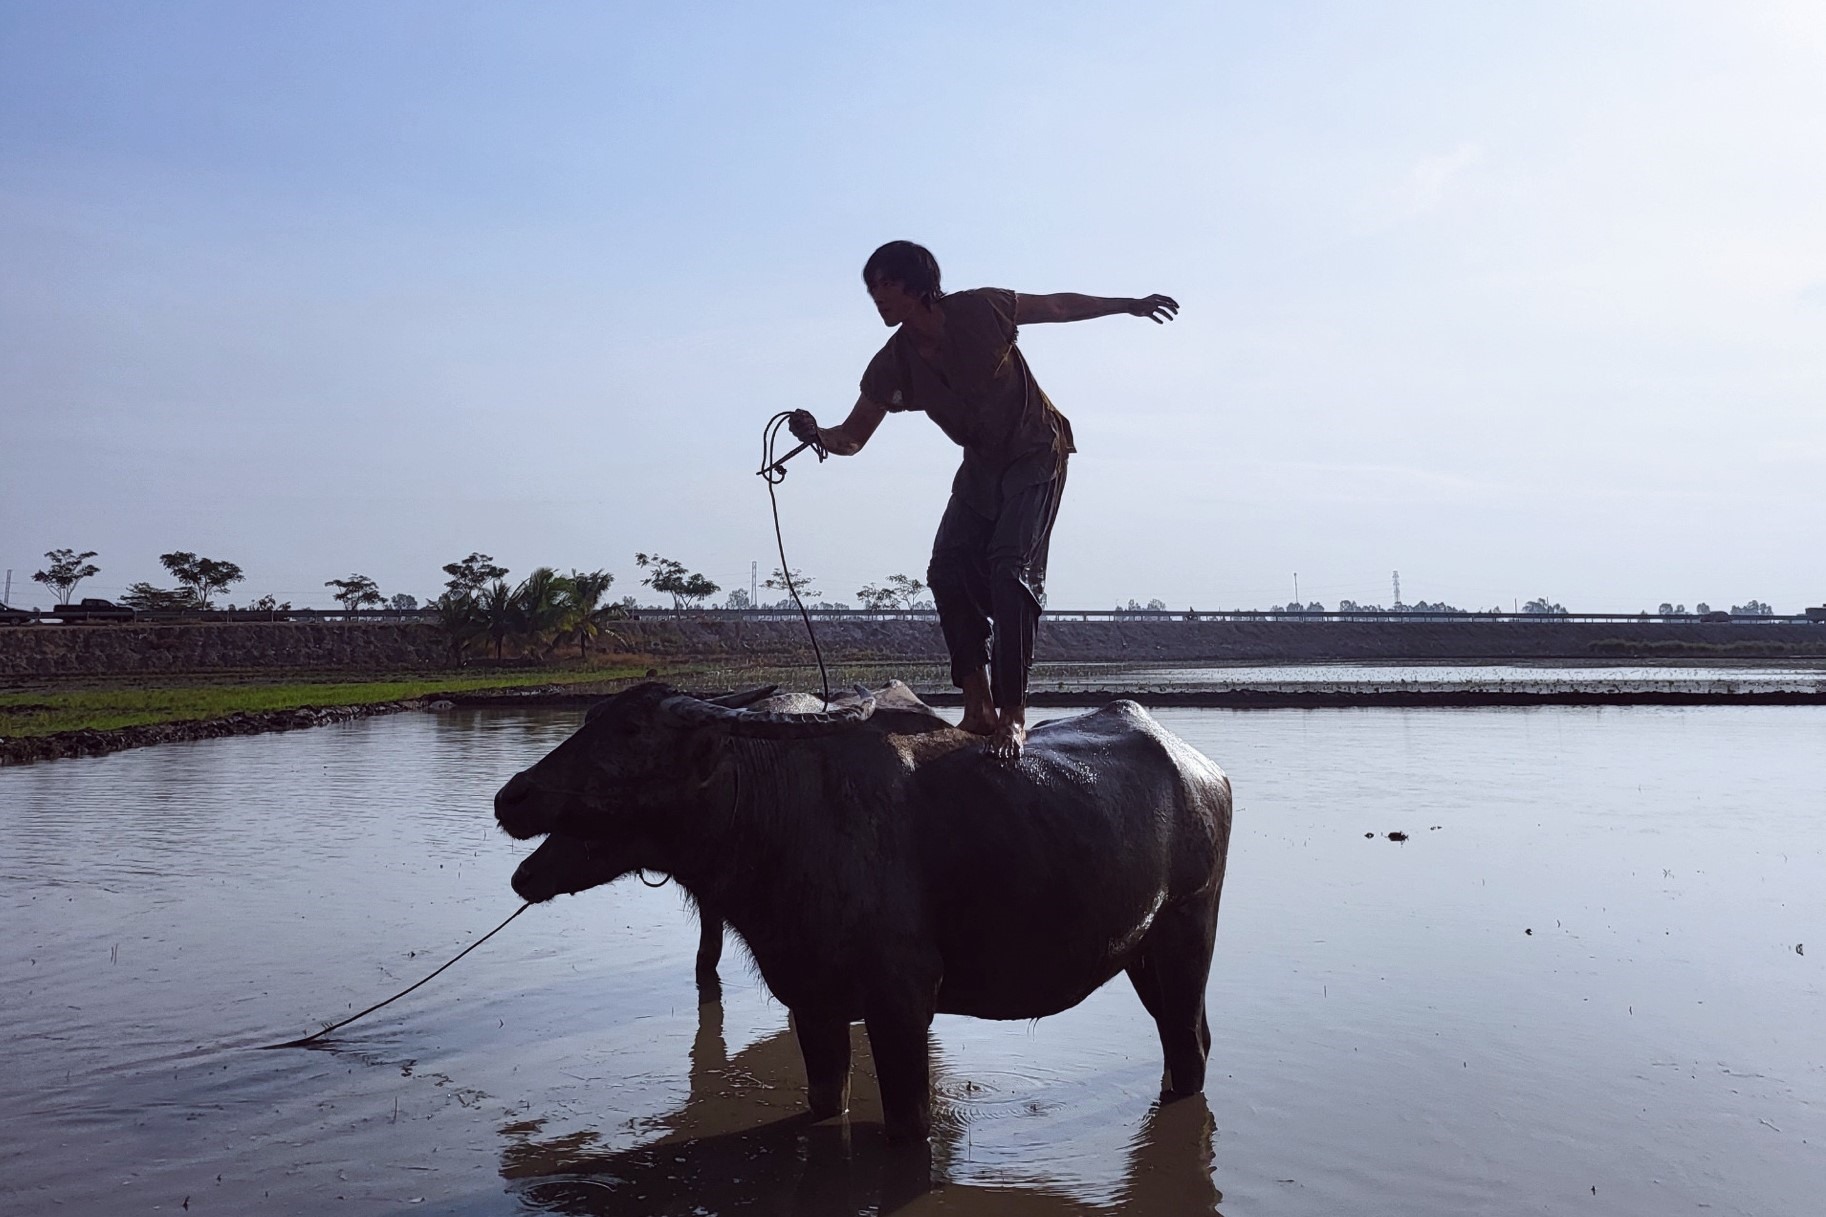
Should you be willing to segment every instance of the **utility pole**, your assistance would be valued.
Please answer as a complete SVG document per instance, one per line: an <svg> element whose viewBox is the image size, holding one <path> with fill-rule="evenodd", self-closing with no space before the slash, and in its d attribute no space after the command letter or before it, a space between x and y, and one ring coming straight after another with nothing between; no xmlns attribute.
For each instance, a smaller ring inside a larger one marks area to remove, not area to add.
<svg viewBox="0 0 1826 1217"><path fill-rule="evenodd" d="M1294 598L1296 608L1300 606L1301 602L1298 587L1298 575L1296 570L1293 574Z"/></svg>
<svg viewBox="0 0 1826 1217"><path fill-rule="evenodd" d="M5 575L5 589L4 593L0 593L0 604L10 603L10 589L12 574L11 568L7 568Z"/></svg>
<svg viewBox="0 0 1826 1217"><path fill-rule="evenodd" d="M1393 596L1394 598L1393 607L1400 608L1402 604L1399 575L1399 570L1393 571Z"/></svg>
<svg viewBox="0 0 1826 1217"><path fill-rule="evenodd" d="M751 561L751 571L750 608L758 607L758 561Z"/></svg>

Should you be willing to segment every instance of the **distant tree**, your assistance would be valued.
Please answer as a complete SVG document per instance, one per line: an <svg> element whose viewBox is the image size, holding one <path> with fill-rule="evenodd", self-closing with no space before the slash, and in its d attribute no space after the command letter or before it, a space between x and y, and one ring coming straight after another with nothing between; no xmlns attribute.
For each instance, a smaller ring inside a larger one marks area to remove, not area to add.
<svg viewBox="0 0 1826 1217"><path fill-rule="evenodd" d="M345 611L356 612L363 608L381 605L385 600L376 583L371 577L360 574L352 574L346 579L335 579L325 582L324 586L333 588L333 598L343 605Z"/></svg>
<svg viewBox="0 0 1826 1217"><path fill-rule="evenodd" d="M688 572L681 562L655 554L636 553L637 565L650 572L641 582L659 592L673 596L674 611L708 598L720 590L719 586L699 573Z"/></svg>
<svg viewBox="0 0 1826 1217"><path fill-rule="evenodd" d="M488 584L498 580L504 580L509 572L506 568L496 565L491 556L473 551L469 556L460 561L443 566L443 571L449 576L446 587L449 592L461 595L478 596Z"/></svg>
<svg viewBox="0 0 1826 1217"><path fill-rule="evenodd" d="M1694 612L1701 615L1708 613L1712 611L1708 603L1704 602L1698 602L1695 607Z"/></svg>
<svg viewBox="0 0 1826 1217"><path fill-rule="evenodd" d="M1326 611L1323 603L1316 602L1309 602L1305 607L1305 611L1315 613L1323 613Z"/></svg>
<svg viewBox="0 0 1826 1217"><path fill-rule="evenodd" d="M159 561L183 586L191 591L199 608L208 609L213 595L244 579L241 568L233 562L204 558L188 551L176 551L160 555Z"/></svg>
<svg viewBox="0 0 1826 1217"><path fill-rule="evenodd" d="M1754 616L1772 616L1774 611L1771 605L1752 599L1743 605L1734 605L1730 610L1733 615Z"/></svg>
<svg viewBox="0 0 1826 1217"><path fill-rule="evenodd" d="M482 633L483 627L475 598L464 593L447 592L433 602L439 628L450 644L452 662L460 667L471 642Z"/></svg>
<svg viewBox="0 0 1826 1217"><path fill-rule="evenodd" d="M1558 616L1569 615L1564 606L1550 601L1543 597L1526 602L1522 607L1522 613L1530 615L1553 615Z"/></svg>
<svg viewBox="0 0 1826 1217"><path fill-rule="evenodd" d="M868 584L855 593L865 611L884 611L896 609L900 604L900 597L894 588Z"/></svg>
<svg viewBox="0 0 1826 1217"><path fill-rule="evenodd" d="M201 607L190 589L162 589L143 581L131 584L120 597L120 603L141 611L188 611Z"/></svg>
<svg viewBox="0 0 1826 1217"><path fill-rule="evenodd" d="M863 609L871 611L904 610L913 607L921 594L927 590L926 584L905 574L889 575L881 585L869 584L857 591L856 595Z"/></svg>
<svg viewBox="0 0 1826 1217"><path fill-rule="evenodd" d="M730 591L723 607L730 610L746 610L753 607L749 594L746 590L737 588Z"/></svg>
<svg viewBox="0 0 1826 1217"><path fill-rule="evenodd" d="M419 606L417 598L411 594L403 593L396 593L388 601L388 607L395 611L404 611L408 612L416 610Z"/></svg>
<svg viewBox="0 0 1826 1217"><path fill-rule="evenodd" d="M514 633L524 639L528 650L543 646L553 650L566 627L569 592L568 581L551 567L538 567L514 591Z"/></svg>
<svg viewBox="0 0 1826 1217"><path fill-rule="evenodd" d="M505 640L515 632L521 620L513 589L504 581L498 578L473 599L476 619L480 632L485 633L493 646L496 660L502 659Z"/></svg>
<svg viewBox="0 0 1826 1217"><path fill-rule="evenodd" d="M1168 609L1166 604L1163 600L1157 599L1152 599L1147 603L1146 608L1151 611L1162 611Z"/></svg>
<svg viewBox="0 0 1826 1217"><path fill-rule="evenodd" d="M76 552L67 548L48 551L44 554L49 561L47 568L33 573L31 579L45 585L55 593L59 604L71 603L76 587L85 579L99 573L99 567L87 561L98 554L94 551Z"/></svg>
<svg viewBox="0 0 1826 1217"><path fill-rule="evenodd" d="M1660 616L1667 616L1671 615L1675 612L1675 608L1671 602L1662 602L1657 609Z"/></svg>
<svg viewBox="0 0 1826 1217"><path fill-rule="evenodd" d="M770 576L763 582L762 586L779 591L796 592L802 601L820 598L823 593L814 589L815 578L797 569L790 571L790 586L787 572L780 568L775 568Z"/></svg>
<svg viewBox="0 0 1826 1217"><path fill-rule="evenodd" d="M290 602L278 602L272 594L266 594L251 603L247 606L249 611L266 612L272 612L289 611L292 606Z"/></svg>
<svg viewBox="0 0 1826 1217"><path fill-rule="evenodd" d="M565 582L564 617L565 629L577 635L581 657L587 658L590 642L604 632L604 623L617 613L617 606L602 604L603 598L614 580L614 575L606 571L580 572L574 569Z"/></svg>

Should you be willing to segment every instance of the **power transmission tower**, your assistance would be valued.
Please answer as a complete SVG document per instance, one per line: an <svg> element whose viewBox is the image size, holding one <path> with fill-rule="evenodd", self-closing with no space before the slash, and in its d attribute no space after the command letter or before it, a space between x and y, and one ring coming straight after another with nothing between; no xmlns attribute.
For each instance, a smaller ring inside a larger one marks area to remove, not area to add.
<svg viewBox="0 0 1826 1217"><path fill-rule="evenodd" d="M1399 576L1399 570L1393 571L1393 587L1394 607L1402 607L1402 603Z"/></svg>

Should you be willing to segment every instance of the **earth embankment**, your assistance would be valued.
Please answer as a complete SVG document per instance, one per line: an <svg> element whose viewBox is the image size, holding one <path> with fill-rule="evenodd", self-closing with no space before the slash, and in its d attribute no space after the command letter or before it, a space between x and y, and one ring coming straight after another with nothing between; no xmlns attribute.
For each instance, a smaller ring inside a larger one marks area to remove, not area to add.
<svg viewBox="0 0 1826 1217"><path fill-rule="evenodd" d="M1079 620L1047 618L1038 630L1037 659L1065 663L1178 663L1451 662L1826 659L1826 626L1792 622L1713 623L1542 621ZM321 622L40 625L0 628L0 678L143 675L270 670L352 671L423 670L452 666L450 645L437 626L425 622ZM674 663L793 664L810 662L813 654L801 622L791 619L755 619L706 613L618 622L601 649ZM849 663L943 662L946 651L936 621L817 618L818 639L827 660Z"/></svg>

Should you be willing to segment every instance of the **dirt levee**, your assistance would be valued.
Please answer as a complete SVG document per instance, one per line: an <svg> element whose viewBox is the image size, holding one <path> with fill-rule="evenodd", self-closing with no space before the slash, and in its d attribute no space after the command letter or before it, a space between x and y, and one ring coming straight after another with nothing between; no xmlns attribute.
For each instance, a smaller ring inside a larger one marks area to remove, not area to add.
<svg viewBox="0 0 1826 1217"><path fill-rule="evenodd" d="M1200 663L1217 662L1294 663L1337 661L1564 661L1826 659L1826 626L1787 621L1726 623L1502 621L1079 620L1042 618L1036 658L1048 662ZM282 669L325 671L439 668L450 664L450 647L437 626L429 623L308 622L0 627L0 677L44 677ZM616 624L601 648L676 662L809 663L813 654L801 621L706 614L652 615ZM819 616L815 627L827 658L846 662L943 662L946 650L936 621Z"/></svg>

